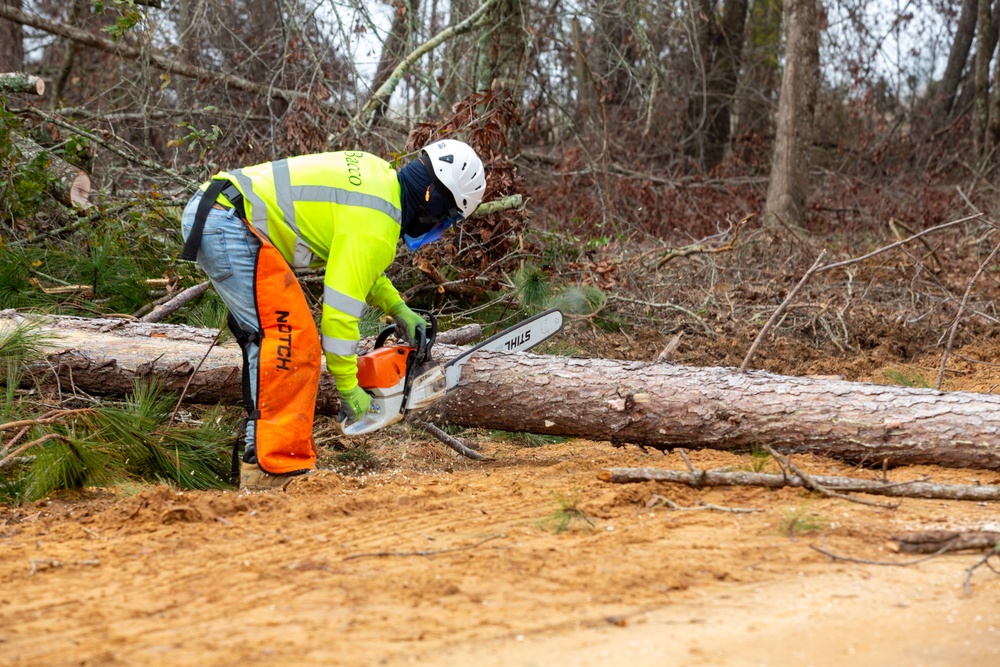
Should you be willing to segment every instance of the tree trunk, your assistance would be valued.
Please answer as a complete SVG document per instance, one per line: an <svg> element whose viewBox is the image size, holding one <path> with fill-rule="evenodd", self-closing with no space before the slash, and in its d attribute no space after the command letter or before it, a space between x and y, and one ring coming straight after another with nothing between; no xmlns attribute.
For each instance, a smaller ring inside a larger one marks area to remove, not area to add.
<svg viewBox="0 0 1000 667"><path fill-rule="evenodd" d="M44 154L47 161L46 171L53 177L48 186L49 193L62 203L68 206L83 208L89 205L89 197L91 189L91 180L87 173L47 151L29 139L23 136L13 135L14 143L22 155L22 162L27 163L32 161Z"/></svg>
<svg viewBox="0 0 1000 667"><path fill-rule="evenodd" d="M985 157L989 149L987 145L987 137L989 98L989 68L994 48L991 44L991 4L989 0L980 0L978 8L977 51L975 65L975 91L973 130L974 147L977 157L981 158Z"/></svg>
<svg viewBox="0 0 1000 667"><path fill-rule="evenodd" d="M775 216L788 226L803 227L809 183L810 153L819 76L819 63L816 0L784 0L784 13L786 24L786 55L780 95L775 146L766 203L768 224Z"/></svg>
<svg viewBox="0 0 1000 667"><path fill-rule="evenodd" d="M945 71L939 84L937 96L937 124L943 124L950 113L954 103L955 98L976 32L978 5L978 0L964 0L958 22L954 39L952 43Z"/></svg>
<svg viewBox="0 0 1000 667"><path fill-rule="evenodd" d="M413 41L412 37L415 18L419 13L419 0L403 0L396 9L389 33L385 41L376 72L371 86L371 90L378 90L388 79L395 68L413 47ZM388 99L375 109L375 117L383 116L388 106Z"/></svg>
<svg viewBox="0 0 1000 667"><path fill-rule="evenodd" d="M9 20L0 19L0 71L19 71L23 68L24 62L23 37L23 29L20 24ZM17 10L21 10L22 0L0 0L0 6L5 6Z"/></svg>
<svg viewBox="0 0 1000 667"><path fill-rule="evenodd" d="M524 354L482 353L468 362L455 392L419 418L454 425L634 443L656 448L695 447L742 451L766 443L787 452L831 455L850 462L877 465L937 464L943 466L1000 469L1000 396L781 376L759 371L742 374L726 368L700 368L598 359L581 359ZM241 403L240 351L233 342L213 348L194 378L189 378L214 339L215 331L175 325L153 325L119 320L52 317L41 332L62 335L62 339L48 346L49 358L30 369L37 379L56 373L63 396L77 389L93 394L121 395L131 391L136 378L155 376L164 388L179 393L190 379L187 400L204 403ZM340 403L331 375L322 374L317 411L335 415ZM0 311L0 329L24 319L13 311ZM458 347L435 346L435 358L444 361L458 353Z"/></svg>

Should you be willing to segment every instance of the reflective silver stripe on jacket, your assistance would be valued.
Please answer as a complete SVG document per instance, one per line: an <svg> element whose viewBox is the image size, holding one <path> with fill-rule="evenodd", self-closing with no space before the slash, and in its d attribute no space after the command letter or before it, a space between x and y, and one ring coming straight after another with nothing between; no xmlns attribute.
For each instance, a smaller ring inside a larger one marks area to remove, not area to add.
<svg viewBox="0 0 1000 667"><path fill-rule="evenodd" d="M377 196L344 189L330 186L313 185L291 186L292 198L297 201L325 202L343 205L370 208L385 214L394 220L397 224L401 224L401 210L390 202Z"/></svg>
<svg viewBox="0 0 1000 667"><path fill-rule="evenodd" d="M360 319L364 314L367 308L367 304L348 295L338 291L324 284L324 302L332 308Z"/></svg>
<svg viewBox="0 0 1000 667"><path fill-rule="evenodd" d="M297 224L294 206L293 190L291 182L287 159L272 162L272 173L275 186L277 203L283 215L285 223L289 226L295 235L296 240L292 268L308 268L315 257L309 245L303 239Z"/></svg>
<svg viewBox="0 0 1000 667"><path fill-rule="evenodd" d="M291 264L292 268L308 268L315 255L306 242L302 240L295 221L294 210L289 195L291 186L288 177L287 162L283 160L284 166L285 183L284 188L278 183L279 169L272 169L275 180L277 198L284 217L290 228L295 235L295 245ZM231 172L227 172L240 186L245 197L251 205L251 216L250 221L254 228L274 244L269 230L266 204L254 191L251 178L244 174L240 168ZM285 204L286 200L289 204L286 209Z"/></svg>
<svg viewBox="0 0 1000 667"><path fill-rule="evenodd" d="M308 268L315 259L315 254L302 236L297 224L294 203L299 202L320 202L369 208L385 214L401 225L401 210L389 201L377 196L330 186L316 185L292 186L287 159L272 162L272 175L274 182L277 204L282 213L284 220L295 236L295 245L292 264L292 268ZM252 181L240 168L228 173L240 186L252 209L250 223L266 238L271 239L268 229L267 208L262 199L254 193Z"/></svg>
<svg viewBox="0 0 1000 667"><path fill-rule="evenodd" d="M329 353L341 356L351 356L356 355L359 341L336 338L324 334L321 336L322 344L322 348L325 353Z"/></svg>

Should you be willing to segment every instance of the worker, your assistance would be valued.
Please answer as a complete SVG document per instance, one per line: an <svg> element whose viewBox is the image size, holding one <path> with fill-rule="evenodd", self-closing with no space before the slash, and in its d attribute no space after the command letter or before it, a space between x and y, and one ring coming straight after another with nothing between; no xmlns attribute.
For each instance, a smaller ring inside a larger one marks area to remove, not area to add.
<svg viewBox="0 0 1000 667"><path fill-rule="evenodd" d="M397 172L389 163L367 152L347 151L300 156L215 174L192 198L182 214L183 259L196 259L229 309L228 324L243 351L243 397L247 413L243 454L238 467L241 491L285 488L290 481L315 469L316 456L312 428L322 357L335 381L341 404L339 420L350 424L368 413L372 397L357 385L358 322L368 306L377 307L393 319L400 337L412 346L426 322L406 305L385 273L393 260L400 237L412 252L438 239L454 224L470 215L483 199L486 183L483 164L471 146L456 140L440 140L425 147L416 158ZM293 270L325 268L320 335ZM234 446L234 475L237 470L237 453Z"/></svg>

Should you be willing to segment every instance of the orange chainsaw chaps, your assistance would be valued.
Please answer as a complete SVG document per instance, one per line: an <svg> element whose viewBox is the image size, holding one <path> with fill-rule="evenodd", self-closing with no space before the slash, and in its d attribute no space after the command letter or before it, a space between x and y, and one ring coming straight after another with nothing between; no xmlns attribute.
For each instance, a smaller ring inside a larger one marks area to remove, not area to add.
<svg viewBox="0 0 1000 667"><path fill-rule="evenodd" d="M262 334L258 372L256 436L256 453L259 466L267 473L282 474L313 468L317 458L312 432L317 392L323 357L316 326L298 281L279 251L251 227L261 241L255 274L255 297Z"/></svg>

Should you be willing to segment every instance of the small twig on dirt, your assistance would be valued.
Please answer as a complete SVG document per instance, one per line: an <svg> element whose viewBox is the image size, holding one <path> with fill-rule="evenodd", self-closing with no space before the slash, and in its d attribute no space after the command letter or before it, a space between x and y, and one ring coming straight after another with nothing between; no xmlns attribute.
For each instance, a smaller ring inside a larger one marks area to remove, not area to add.
<svg viewBox="0 0 1000 667"><path fill-rule="evenodd" d="M617 301L631 303L648 307L649 308L662 308L674 310L684 313L700 324L705 333L712 337L717 337L718 333L713 330L702 318L695 313L681 306L667 302L651 302L615 295L610 295L606 302Z"/></svg>
<svg viewBox="0 0 1000 667"><path fill-rule="evenodd" d="M685 507L666 497L658 495L654 495L650 500L652 504L647 509L656 509L663 506L667 506L671 509L679 511L698 511L707 510L734 513L753 513L761 510L750 508L732 508L720 506L708 503L704 503L695 507Z"/></svg>
<svg viewBox="0 0 1000 667"><path fill-rule="evenodd" d="M813 549L827 556L835 561L840 561L883 566L891 566L906 567L922 563L937 557L947 551L947 546L934 553L924 557L910 561L901 562L885 561L879 561L842 556L835 554L824 548L813 545L808 545Z"/></svg>
<svg viewBox="0 0 1000 667"><path fill-rule="evenodd" d="M984 213L976 213L976 214L948 222L922 231L898 242L885 246L860 257L846 260L827 265L817 270L817 273L820 273L858 263L908 243L922 236L959 224L973 220L982 217Z"/></svg>
<svg viewBox="0 0 1000 667"><path fill-rule="evenodd" d="M652 252L662 253L655 264L654 270L659 270L665 264L671 260L678 257L684 257L696 254L714 254L731 251L735 246L741 228L746 222L755 217L756 213L750 213L734 225L731 238L725 245L714 247L707 247L700 242L680 248L670 249L666 251L662 251L658 249Z"/></svg>
<svg viewBox="0 0 1000 667"><path fill-rule="evenodd" d="M206 281L186 289L169 299L168 301L153 308L151 312L141 317L140 321L148 323L154 323L159 322L202 294L206 291L210 285L210 281Z"/></svg>
<svg viewBox="0 0 1000 667"><path fill-rule="evenodd" d="M984 565L986 565L990 570L996 574L1000 574L1000 572L989 563L989 559L993 556L1000 556L1000 544L988 552L977 562L967 569L967 575L963 585L963 589L966 595L971 595L971 580L975 570Z"/></svg>
<svg viewBox="0 0 1000 667"><path fill-rule="evenodd" d="M398 557L421 556L426 557L455 552L473 549L478 547L485 543L495 539L506 538L505 533L488 537L473 544L460 547L436 550L427 550L403 552L385 551L354 554L343 557L343 561L369 557Z"/></svg>
<svg viewBox="0 0 1000 667"><path fill-rule="evenodd" d="M993 260L1000 250L1000 244L998 244L986 259L979 266L976 272L971 279L970 279L956 315L951 327L945 348L943 352L938 373L935 389L940 390L942 385L945 371L946 362L951 351L954 339L963 314L965 310L971 292L976 282L983 272L986 267L992 265Z"/></svg>
<svg viewBox="0 0 1000 667"><path fill-rule="evenodd" d="M887 509L896 509L899 504L885 504L852 497L848 495L835 492L825 487L796 466L786 457L765 442L764 447L781 465L787 467L790 471L804 481L806 486L813 491L825 496L838 498L864 505L872 506Z"/></svg>
<svg viewBox="0 0 1000 667"><path fill-rule="evenodd" d="M914 237L915 232L904 223L891 216L888 223L891 230L898 240L903 241L897 229L901 228ZM928 253L924 258L928 257L932 257L937 267L937 272L943 271L944 266L937 253L936 249L931 246L922 236L919 240L923 246L927 249Z"/></svg>
<svg viewBox="0 0 1000 667"><path fill-rule="evenodd" d="M679 454L689 469L692 473L697 474L702 471L698 471L695 467L690 460L685 450L681 448L677 450Z"/></svg>
<svg viewBox="0 0 1000 667"><path fill-rule="evenodd" d="M806 284L813 274L817 272L826 256L826 250L824 249L817 258L811 267L805 274L798 283L789 293L762 329L751 346L739 369L740 373L746 372L749 365L763 340L777 321L784 313L793 299L805 284Z"/></svg>
<svg viewBox="0 0 1000 667"><path fill-rule="evenodd" d="M179 397L166 428L169 429L175 420L177 414L191 383L212 350L216 346L220 339L224 330L221 326L218 332L201 359L189 377Z"/></svg>
<svg viewBox="0 0 1000 667"><path fill-rule="evenodd" d="M428 433L447 446L463 456L478 461L484 460L484 456L470 447L461 440L453 437L438 427L428 422L410 418L408 422Z"/></svg>

